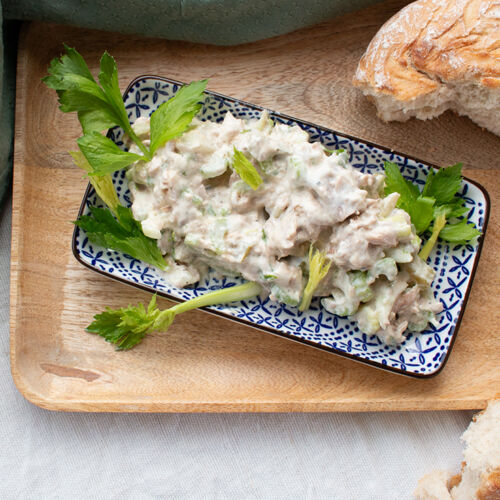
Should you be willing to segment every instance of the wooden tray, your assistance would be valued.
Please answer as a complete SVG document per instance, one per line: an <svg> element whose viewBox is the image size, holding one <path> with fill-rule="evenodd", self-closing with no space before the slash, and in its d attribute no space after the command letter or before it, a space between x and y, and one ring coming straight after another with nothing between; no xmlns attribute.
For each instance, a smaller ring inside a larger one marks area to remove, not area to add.
<svg viewBox="0 0 500 500"><path fill-rule="evenodd" d="M25 25L20 42L18 66L12 245L11 312L11 368L16 385L27 400L52 410L174 412L345 411L452 409L479 408L498 393L500 382L499 334L496 325L500 324L499 221L500 176L495 164L500 156L500 139L479 129L468 120L449 113L428 123L413 120L405 124L383 124L376 118L373 107L351 87L350 80L362 51L382 23L406 2L392 1L336 20L267 41L228 48L146 39L38 23ZM99 55L106 49L117 58L122 89L136 74L159 74L183 81L210 77L208 88L373 141L440 165L463 161L466 175L486 186L493 201L486 241L463 323L448 364L440 375L430 380L414 380L385 372L209 315L198 311L180 317L166 335L152 335L140 347L128 352L117 352L103 340L82 331L94 314L106 306L116 307L149 299L148 295L95 274L77 263L71 252L72 225L87 182L73 165L65 151L74 149L79 130L76 117L58 112L55 94L40 82L50 60L61 52L63 41L78 48L96 71Z"/></svg>

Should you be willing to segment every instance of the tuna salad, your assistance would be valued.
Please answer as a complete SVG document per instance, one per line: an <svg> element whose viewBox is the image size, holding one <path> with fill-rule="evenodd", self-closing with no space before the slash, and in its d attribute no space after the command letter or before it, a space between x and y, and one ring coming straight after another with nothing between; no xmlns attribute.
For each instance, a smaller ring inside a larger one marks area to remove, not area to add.
<svg viewBox="0 0 500 500"><path fill-rule="evenodd" d="M151 162L138 161L126 172L133 201L132 211L147 236L155 239L168 264L164 276L166 281L177 287L186 287L199 281L211 268L226 275L236 275L260 285L271 300L298 306L308 283L312 252L320 252L329 265L324 268L325 274L313 292L327 311L356 320L360 330L390 344L402 343L407 331L422 331L442 308L430 288L435 273L418 255L421 242L406 212L396 207L399 193L384 196L384 175L363 173L351 167L346 152L325 150L321 143L309 141L309 135L299 127L273 123L265 112L259 120L241 121L228 112L221 123L199 121L195 118L187 132L158 149ZM254 166L262 181L257 187L245 182L235 168L235 157L239 153ZM150 119L138 118L133 127L136 134L148 145ZM130 152L138 152L137 146L131 143Z"/></svg>

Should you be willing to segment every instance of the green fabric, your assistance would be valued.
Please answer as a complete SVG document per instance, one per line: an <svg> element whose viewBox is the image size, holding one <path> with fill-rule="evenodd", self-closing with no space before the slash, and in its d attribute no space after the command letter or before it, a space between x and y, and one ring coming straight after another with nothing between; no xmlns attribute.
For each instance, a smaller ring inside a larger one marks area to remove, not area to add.
<svg viewBox="0 0 500 500"><path fill-rule="evenodd" d="M2 71L0 82L1 103L0 168L0 201L5 191L10 175L12 152L13 113L17 24L6 20L34 20L79 26L110 31L220 45L231 45L250 42L282 34L375 3L379 0L159 0L0 0L0 21L3 27L3 45L0 49L0 67Z"/></svg>
<svg viewBox="0 0 500 500"><path fill-rule="evenodd" d="M178 0L88 0L84 1L72 0L2 0L5 19L39 20L94 28L103 30L142 34L142 35L222 45L231 45L249 42L285 33L376 2L376 0Z"/></svg>
<svg viewBox="0 0 500 500"><path fill-rule="evenodd" d="M15 76L17 45L18 31L19 22L5 22L0 25L0 68L2 72L0 80L0 188L0 202L3 198L6 191L10 184L13 146L14 101L15 99ZM1 5L0 7L0 21L1 19Z"/></svg>

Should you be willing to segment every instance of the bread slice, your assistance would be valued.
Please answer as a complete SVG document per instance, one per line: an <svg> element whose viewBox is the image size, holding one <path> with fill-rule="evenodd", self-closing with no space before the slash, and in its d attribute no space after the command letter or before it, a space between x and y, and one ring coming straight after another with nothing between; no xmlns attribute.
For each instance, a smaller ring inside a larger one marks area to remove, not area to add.
<svg viewBox="0 0 500 500"><path fill-rule="evenodd" d="M442 471L435 471L428 474L420 480L414 493L415 499L421 500L500 500L500 400L490 402L486 410L476 415L466 431L462 436L462 440L465 444L461 474L454 476Z"/></svg>
<svg viewBox="0 0 500 500"><path fill-rule="evenodd" d="M479 125L500 136L500 0L419 0L407 6L386 22L372 40L360 61L352 82L376 103L379 117L386 121L394 120L405 121L414 116L423 120L435 117L448 109L469 117Z"/></svg>

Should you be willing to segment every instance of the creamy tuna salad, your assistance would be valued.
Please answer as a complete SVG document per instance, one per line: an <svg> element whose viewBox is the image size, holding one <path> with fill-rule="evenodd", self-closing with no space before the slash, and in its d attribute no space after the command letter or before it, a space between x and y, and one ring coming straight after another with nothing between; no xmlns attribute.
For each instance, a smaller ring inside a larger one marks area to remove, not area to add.
<svg viewBox="0 0 500 500"><path fill-rule="evenodd" d="M404 340L406 331L422 331L442 308L430 289L435 272L417 255L421 244L406 212L396 207L399 194L383 195L384 174L364 174L348 165L348 154L341 151L328 151L318 142L310 143L308 134L299 127L273 123L265 112L259 120L239 120L228 112L221 123L193 121L191 127L180 137L166 143L149 162L137 162L127 172L133 202L132 209L145 234L156 240L168 263L165 280L175 286L184 288L197 282L212 268L226 275L237 275L261 285L270 299L294 306L299 304L309 277L309 256L312 245L332 264L314 292L328 312L354 319L363 333L376 335L385 343L396 344ZM256 190L249 186L232 167L235 151L241 151L258 171L263 181ZM148 145L149 119L139 118L134 125L135 132ZM137 152L138 147L132 144L129 151Z"/></svg>

